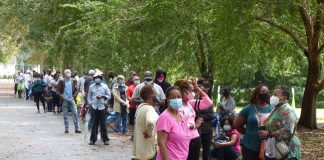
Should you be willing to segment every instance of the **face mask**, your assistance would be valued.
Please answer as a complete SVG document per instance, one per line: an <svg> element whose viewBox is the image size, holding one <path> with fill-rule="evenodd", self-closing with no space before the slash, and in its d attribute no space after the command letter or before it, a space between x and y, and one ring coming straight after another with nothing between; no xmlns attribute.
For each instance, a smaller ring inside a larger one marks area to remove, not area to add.
<svg viewBox="0 0 324 160"><path fill-rule="evenodd" d="M161 83L164 81L159 79L157 80L160 84Z"/></svg>
<svg viewBox="0 0 324 160"><path fill-rule="evenodd" d="M225 131L230 131L231 130L231 126L229 125L224 125L223 128Z"/></svg>
<svg viewBox="0 0 324 160"><path fill-rule="evenodd" d="M66 74L66 78L69 79L71 78L71 74Z"/></svg>
<svg viewBox="0 0 324 160"><path fill-rule="evenodd" d="M134 81L135 86L138 86L136 85L140 84L140 80L135 80L137 81Z"/></svg>
<svg viewBox="0 0 324 160"><path fill-rule="evenodd" d="M94 80L96 84L100 84L101 83L101 79L99 78L97 78Z"/></svg>
<svg viewBox="0 0 324 160"><path fill-rule="evenodd" d="M175 110L179 110L183 104L182 103L182 99L180 98L176 98L178 99L171 99L169 104L171 108Z"/></svg>
<svg viewBox="0 0 324 160"><path fill-rule="evenodd" d="M280 100L279 101L279 97L276 96L272 96L270 99L270 104L274 106L277 106L275 105L279 104Z"/></svg>
<svg viewBox="0 0 324 160"><path fill-rule="evenodd" d="M118 83L120 84L124 84L126 82L123 80L119 80Z"/></svg>
<svg viewBox="0 0 324 160"><path fill-rule="evenodd" d="M269 103L269 99L270 99L269 95L266 93L260 93L258 97L258 99L264 102Z"/></svg>
<svg viewBox="0 0 324 160"><path fill-rule="evenodd" d="M188 100L191 100L195 98L195 93L194 92L190 92L187 96L186 94Z"/></svg>

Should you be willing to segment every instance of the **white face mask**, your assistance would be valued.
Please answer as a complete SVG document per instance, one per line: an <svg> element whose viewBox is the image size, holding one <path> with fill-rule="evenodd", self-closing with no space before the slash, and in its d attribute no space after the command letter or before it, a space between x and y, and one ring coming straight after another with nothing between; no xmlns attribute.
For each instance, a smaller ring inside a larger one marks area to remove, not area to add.
<svg viewBox="0 0 324 160"><path fill-rule="evenodd" d="M270 104L274 106L277 106L275 105L279 104L280 100L279 97L275 96L272 96L270 99Z"/></svg>

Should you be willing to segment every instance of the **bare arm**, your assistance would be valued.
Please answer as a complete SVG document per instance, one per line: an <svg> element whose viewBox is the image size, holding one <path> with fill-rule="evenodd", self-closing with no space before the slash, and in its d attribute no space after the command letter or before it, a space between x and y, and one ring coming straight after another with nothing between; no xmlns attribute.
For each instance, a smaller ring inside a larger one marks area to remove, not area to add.
<svg viewBox="0 0 324 160"><path fill-rule="evenodd" d="M246 123L246 122L245 118L241 117L242 116L237 116L234 121L233 126L235 128L242 134L245 134L245 128L243 127Z"/></svg>
<svg viewBox="0 0 324 160"><path fill-rule="evenodd" d="M168 150L167 149L166 144L168 136L168 133L164 131L158 131L157 134L157 138L158 144L162 158L164 160L169 160Z"/></svg>

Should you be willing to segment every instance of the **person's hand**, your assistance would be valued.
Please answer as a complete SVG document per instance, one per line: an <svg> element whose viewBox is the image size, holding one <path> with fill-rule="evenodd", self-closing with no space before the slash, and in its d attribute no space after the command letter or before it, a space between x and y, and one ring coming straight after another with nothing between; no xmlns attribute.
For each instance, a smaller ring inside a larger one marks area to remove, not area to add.
<svg viewBox="0 0 324 160"><path fill-rule="evenodd" d="M147 139L151 137L148 132L147 130L143 132L143 135L145 139Z"/></svg>
<svg viewBox="0 0 324 160"><path fill-rule="evenodd" d="M194 88L194 90L196 90L197 92L198 87L199 89L196 78L192 78L194 77L190 78L192 84Z"/></svg>
<svg viewBox="0 0 324 160"><path fill-rule="evenodd" d="M221 144L222 143L216 142L213 144L215 148L221 148Z"/></svg>
<svg viewBox="0 0 324 160"><path fill-rule="evenodd" d="M268 135L268 131L264 130L259 130L259 136L262 137L267 137Z"/></svg>

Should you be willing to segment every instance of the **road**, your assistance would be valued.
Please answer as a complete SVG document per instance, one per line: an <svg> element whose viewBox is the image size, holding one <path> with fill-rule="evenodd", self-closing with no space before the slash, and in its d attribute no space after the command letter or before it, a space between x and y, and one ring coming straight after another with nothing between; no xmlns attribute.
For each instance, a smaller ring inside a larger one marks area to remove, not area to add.
<svg viewBox="0 0 324 160"><path fill-rule="evenodd" d="M72 160L89 160L93 159L112 160L128 160L131 158L132 144L127 136L118 136L110 131L108 135L110 139L110 145L106 146L100 141L97 141L96 145L92 146L88 146L89 138L85 138L84 123L80 122L82 134L78 134L74 133L74 126L72 122L72 117L70 117L70 133L65 135L64 131L63 114L57 115L50 112L46 113L41 112L40 114L36 113L36 105L32 102L15 98L10 94L13 84L0 82L0 146L0 159L11 160L63 160L67 159Z"/></svg>

